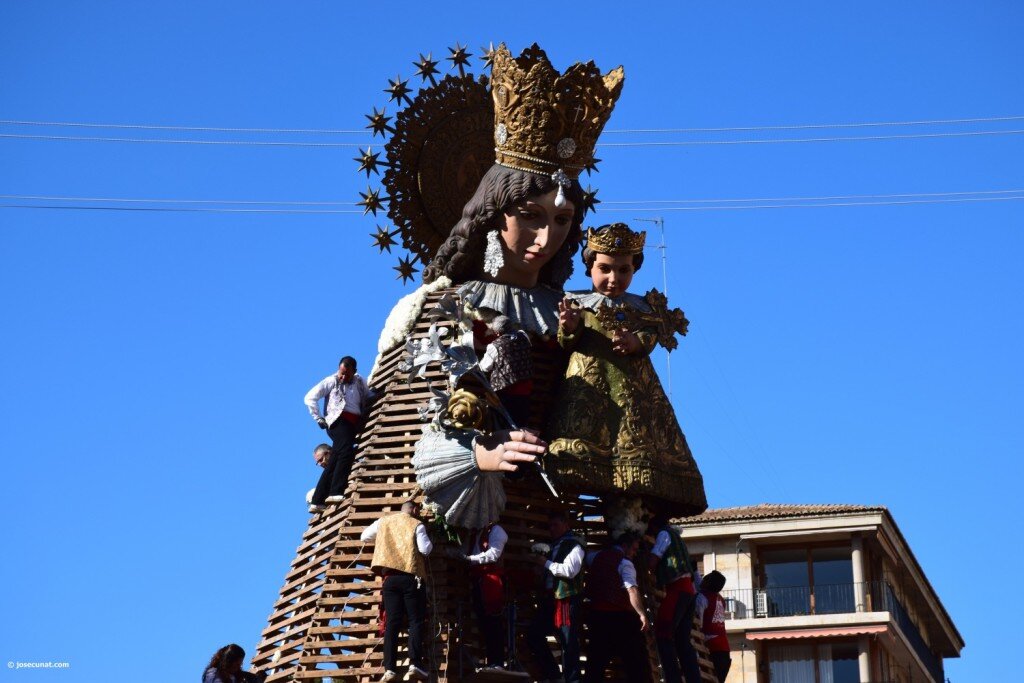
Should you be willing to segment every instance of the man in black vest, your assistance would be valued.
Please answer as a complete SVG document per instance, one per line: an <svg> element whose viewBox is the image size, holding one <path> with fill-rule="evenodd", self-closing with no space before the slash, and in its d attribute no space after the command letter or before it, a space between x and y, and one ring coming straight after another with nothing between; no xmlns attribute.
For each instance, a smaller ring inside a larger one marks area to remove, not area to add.
<svg viewBox="0 0 1024 683"><path fill-rule="evenodd" d="M548 521L552 544L546 556L538 556L537 562L543 564L545 585L544 592L538 601L537 610L527 632L527 644L542 673L541 681L560 681L559 668L547 644L547 636L553 632L562 649L564 683L580 683L579 609L582 597L584 553L582 540L571 533L570 519L565 512L552 512Z"/></svg>
<svg viewBox="0 0 1024 683"><path fill-rule="evenodd" d="M641 537L637 532L628 531L621 534L613 545L589 557L586 594L590 601L588 628L589 637L585 683L595 683L604 679L605 672L612 657L617 656L622 660L627 683L639 683L650 680L647 652L643 634L650 627L638 587L636 570L632 560L638 550Z"/></svg>

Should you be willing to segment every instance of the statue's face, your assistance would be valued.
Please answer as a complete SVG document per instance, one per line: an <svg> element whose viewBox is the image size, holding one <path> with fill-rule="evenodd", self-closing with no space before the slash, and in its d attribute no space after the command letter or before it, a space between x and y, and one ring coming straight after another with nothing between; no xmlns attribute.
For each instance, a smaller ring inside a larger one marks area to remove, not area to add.
<svg viewBox="0 0 1024 683"><path fill-rule="evenodd" d="M613 255L597 253L590 270L594 290L610 298L616 298L626 292L632 280L634 272L633 255Z"/></svg>
<svg viewBox="0 0 1024 683"><path fill-rule="evenodd" d="M511 208L504 216L504 225L500 231L505 264L495 277L495 281L526 287L535 287L541 268L550 260L563 244L571 228L575 212L574 204L567 200L562 208L554 206L557 192L553 190L546 194L527 198L525 202Z"/></svg>

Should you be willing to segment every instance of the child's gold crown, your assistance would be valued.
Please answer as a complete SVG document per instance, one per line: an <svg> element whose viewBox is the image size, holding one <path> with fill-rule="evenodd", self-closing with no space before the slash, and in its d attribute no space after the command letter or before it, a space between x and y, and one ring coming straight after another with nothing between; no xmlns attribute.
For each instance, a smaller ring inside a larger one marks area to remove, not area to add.
<svg viewBox="0 0 1024 683"><path fill-rule="evenodd" d="M625 223L616 223L600 227L596 230L588 227L586 247L595 252L611 255L634 255L642 252L645 244L646 231L634 232Z"/></svg>

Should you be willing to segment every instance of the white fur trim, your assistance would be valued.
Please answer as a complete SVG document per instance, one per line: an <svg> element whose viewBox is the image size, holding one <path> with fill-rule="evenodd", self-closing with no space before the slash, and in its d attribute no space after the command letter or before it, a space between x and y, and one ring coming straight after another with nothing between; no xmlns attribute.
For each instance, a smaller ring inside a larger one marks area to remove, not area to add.
<svg viewBox="0 0 1024 683"><path fill-rule="evenodd" d="M432 292L451 286L451 280L445 276L441 276L432 283L420 286L417 290L401 298L394 307L386 320L385 325L378 342L378 353L369 376L366 382L372 383L375 372L384 354L394 348L404 343L419 317L427 297Z"/></svg>

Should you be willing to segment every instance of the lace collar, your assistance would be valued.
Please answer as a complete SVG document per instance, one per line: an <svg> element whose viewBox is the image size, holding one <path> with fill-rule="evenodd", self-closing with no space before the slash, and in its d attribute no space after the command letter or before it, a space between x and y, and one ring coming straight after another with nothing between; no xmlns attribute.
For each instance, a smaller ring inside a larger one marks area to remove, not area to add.
<svg viewBox="0 0 1024 683"><path fill-rule="evenodd" d="M626 293L613 299L597 292L589 291L574 292L568 293L565 295L578 303L584 308L595 311L603 304L610 306L625 304L635 309L645 313L650 312L651 308L646 299L636 294Z"/></svg>
<svg viewBox="0 0 1024 683"><path fill-rule="evenodd" d="M530 289L525 289L507 284L479 281L468 281L459 288L458 293L464 302L475 309L485 308L506 316L520 325L527 332L543 336L552 336L558 331L558 304L563 297L563 292L543 284Z"/></svg>

